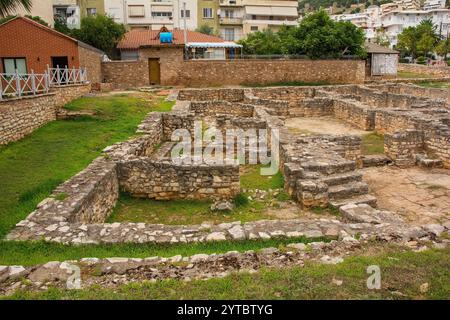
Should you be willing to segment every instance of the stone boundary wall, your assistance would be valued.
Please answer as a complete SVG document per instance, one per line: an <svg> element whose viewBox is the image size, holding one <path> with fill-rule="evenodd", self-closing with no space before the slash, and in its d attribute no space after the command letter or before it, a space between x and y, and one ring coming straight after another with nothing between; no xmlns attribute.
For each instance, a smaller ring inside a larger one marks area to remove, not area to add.
<svg viewBox="0 0 450 320"><path fill-rule="evenodd" d="M423 87L416 85L399 83L397 84L387 84L382 86L378 85L373 88L380 90L380 87L384 91L389 91L389 92L402 95L402 94L411 95L417 97L432 99L441 99L445 101L450 106L450 89L430 88Z"/></svg>
<svg viewBox="0 0 450 320"><path fill-rule="evenodd" d="M417 64L411 64L399 63L398 66L398 71L400 72L402 71L407 72L418 73L436 76L441 77L449 77L450 75L450 67L442 66L429 66Z"/></svg>
<svg viewBox="0 0 450 320"><path fill-rule="evenodd" d="M390 159L394 161L397 166L404 167L412 166L416 163L415 155L423 152L424 148L424 143L423 132L418 130L411 129L401 132L396 132L392 134L386 134L384 138L384 147L385 153Z"/></svg>
<svg viewBox="0 0 450 320"><path fill-rule="evenodd" d="M241 60L231 60L185 61L181 64L177 80L173 83L165 83L168 85L203 86L255 84L267 84L281 82L326 82L336 84L359 83L364 83L365 77L365 61L361 60Z"/></svg>
<svg viewBox="0 0 450 320"><path fill-rule="evenodd" d="M143 60L141 61L118 61L102 62L102 70L103 78L104 82L112 83L113 87L117 89L125 89L141 87L149 85L149 70L148 61Z"/></svg>
<svg viewBox="0 0 450 320"><path fill-rule="evenodd" d="M45 94L33 96L26 96L22 98L5 100L0 101L0 145L9 143L20 139L31 133L36 129L51 121L56 120L57 110L65 104L90 92L90 83L83 85L73 85L57 87L52 87L50 94Z"/></svg>

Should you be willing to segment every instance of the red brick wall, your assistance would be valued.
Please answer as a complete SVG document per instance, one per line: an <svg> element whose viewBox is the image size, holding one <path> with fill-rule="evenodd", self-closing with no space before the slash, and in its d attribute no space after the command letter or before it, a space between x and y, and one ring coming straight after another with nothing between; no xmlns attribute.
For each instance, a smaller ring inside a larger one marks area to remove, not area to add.
<svg viewBox="0 0 450 320"><path fill-rule="evenodd" d="M23 19L16 19L7 23L0 27L0 58L11 57L25 57L27 64L27 71L29 72L33 69L35 73L43 73L46 68L47 64L51 66L51 56L68 56L69 68L79 68L79 61L78 46L76 42L34 25L33 23L28 22ZM3 72L3 62L0 60L0 72Z"/></svg>

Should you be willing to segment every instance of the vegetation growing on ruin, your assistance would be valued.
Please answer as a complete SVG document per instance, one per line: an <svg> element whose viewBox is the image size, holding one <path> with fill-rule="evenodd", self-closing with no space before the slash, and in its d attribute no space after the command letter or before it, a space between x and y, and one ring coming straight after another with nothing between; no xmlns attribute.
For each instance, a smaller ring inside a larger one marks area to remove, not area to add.
<svg viewBox="0 0 450 320"><path fill-rule="evenodd" d="M384 152L384 135L375 133L368 133L370 134L363 135L362 138L362 144L363 154L366 155L383 154Z"/></svg>

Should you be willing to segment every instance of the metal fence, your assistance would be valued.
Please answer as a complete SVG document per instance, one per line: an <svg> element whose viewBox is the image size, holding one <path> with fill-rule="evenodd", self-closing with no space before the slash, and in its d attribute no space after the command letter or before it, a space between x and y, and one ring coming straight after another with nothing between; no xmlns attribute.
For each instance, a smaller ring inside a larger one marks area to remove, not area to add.
<svg viewBox="0 0 450 320"><path fill-rule="evenodd" d="M0 73L0 100L8 99L47 93L49 92L51 86L58 86L74 84L81 84L87 82L87 73L86 69L51 68L49 68L42 74L36 74L32 70L30 74L19 74L17 69L15 73Z"/></svg>

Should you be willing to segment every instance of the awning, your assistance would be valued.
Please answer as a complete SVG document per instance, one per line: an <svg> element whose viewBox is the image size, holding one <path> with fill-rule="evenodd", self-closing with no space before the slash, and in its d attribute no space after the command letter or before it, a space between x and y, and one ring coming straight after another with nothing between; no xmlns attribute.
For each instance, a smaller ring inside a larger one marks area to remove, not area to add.
<svg viewBox="0 0 450 320"><path fill-rule="evenodd" d="M246 6L245 8L246 14L252 15L267 16L282 16L297 17L298 15L297 7L287 7L267 6Z"/></svg>
<svg viewBox="0 0 450 320"><path fill-rule="evenodd" d="M233 42L219 42L215 43L211 42L190 42L186 44L186 47L199 48L242 48L242 45L237 44Z"/></svg>

